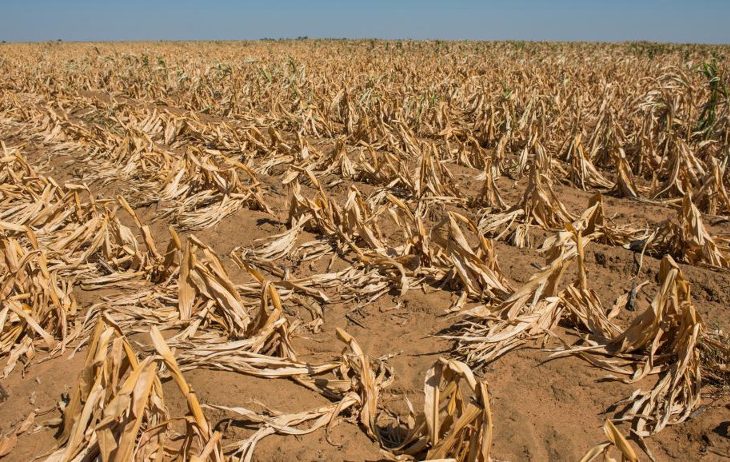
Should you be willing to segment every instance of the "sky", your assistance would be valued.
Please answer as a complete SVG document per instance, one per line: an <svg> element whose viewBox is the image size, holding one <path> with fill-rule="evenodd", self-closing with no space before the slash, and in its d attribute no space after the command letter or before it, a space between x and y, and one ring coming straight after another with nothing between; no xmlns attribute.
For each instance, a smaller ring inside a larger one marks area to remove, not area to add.
<svg viewBox="0 0 730 462"><path fill-rule="evenodd" d="M40 41L61 39L67 41L148 40L223 40L308 37L313 38L354 38L508 40L613 41L644 40L667 42L730 43L730 0L581 0L442 0L372 0L368 1L302 0L235 1L230 0L0 0L0 41Z"/></svg>

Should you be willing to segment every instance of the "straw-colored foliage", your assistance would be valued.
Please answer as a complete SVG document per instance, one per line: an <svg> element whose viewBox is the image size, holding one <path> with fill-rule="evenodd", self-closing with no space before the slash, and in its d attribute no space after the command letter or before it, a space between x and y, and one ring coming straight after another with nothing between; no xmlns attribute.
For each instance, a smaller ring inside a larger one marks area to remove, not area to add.
<svg viewBox="0 0 730 462"><path fill-rule="evenodd" d="M497 360L515 349L539 346L547 358L573 357L576 364L603 369L635 388L603 425L606 440L588 451L582 460L639 460L626 429L651 458L644 439L693 417L709 387L716 391L730 383L728 337L690 290L710 273L726 277L730 265L729 200L730 111L725 48L684 45L290 41L235 43L2 44L0 71L0 349L4 379L43 360L79 352L87 357L67 399L59 400L57 446L45 455L49 461L114 460L255 460L258 442L271 435L300 435L329 430L343 420L358 426L390 460L495 461L500 415L492 415L486 375L500 372ZM454 343L451 351L424 372L423 411L395 412L390 385L399 379L387 356L372 357L333 314L344 305L351 313L388 299L399 307L418 292L444 292L453 301L437 307L452 324L438 334ZM285 413L260 402L226 406L200 399L185 377L193 370L247 375L266 380L287 380L327 401L319 407ZM612 306L596 284L612 269L596 267L599 251L631 261L631 290L613 294ZM340 355L297 351L298 335L325 344L339 340L345 347ZM0 438L0 458L11 453L32 425L34 415ZM244 438L232 437L227 426L208 420L215 414L253 430ZM524 274L523 262L536 252L547 260L532 274ZM174 415L162 389L173 390L182 415ZM645 288L657 291L648 305L637 295ZM654 267L657 281L639 282Z"/></svg>

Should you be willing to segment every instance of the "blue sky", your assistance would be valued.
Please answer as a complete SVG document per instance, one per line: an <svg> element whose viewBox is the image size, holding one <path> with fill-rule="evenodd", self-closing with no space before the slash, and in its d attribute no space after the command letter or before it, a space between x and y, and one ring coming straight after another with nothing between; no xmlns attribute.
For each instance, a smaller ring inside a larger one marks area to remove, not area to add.
<svg viewBox="0 0 730 462"><path fill-rule="evenodd" d="M143 40L250 39L306 36L313 37L448 39L590 40L601 41L646 40L676 42L730 43L730 0L671 1L667 0L554 0L550 1L524 0L453 0L449 1L415 0L381 0L359 1L313 0L303 1L284 0L254 1L212 0L0 0L0 40L15 41L74 40Z"/></svg>

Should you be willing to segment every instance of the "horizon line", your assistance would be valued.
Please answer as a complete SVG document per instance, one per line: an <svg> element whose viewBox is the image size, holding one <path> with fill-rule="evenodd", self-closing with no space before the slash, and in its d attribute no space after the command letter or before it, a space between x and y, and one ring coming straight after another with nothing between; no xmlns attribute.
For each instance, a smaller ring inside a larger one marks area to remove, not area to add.
<svg viewBox="0 0 730 462"><path fill-rule="evenodd" d="M352 42L367 41L390 42L439 42L462 43L506 43L561 44L594 44L598 45L647 44L685 46L730 46L730 42L694 42L649 40L645 39L607 40L573 39L552 40L548 39L511 39L506 38L494 39L474 39L466 38L462 39L448 38L411 38L351 37L330 37L289 36L285 37L234 38L226 39L201 38L181 39L153 39L149 38L133 39L108 39L100 40L90 39L86 40L80 39L69 40L61 38L40 40L10 40L0 38L0 43L5 44L91 43L163 43L167 42L178 43L212 43L235 42L288 41L348 41Z"/></svg>

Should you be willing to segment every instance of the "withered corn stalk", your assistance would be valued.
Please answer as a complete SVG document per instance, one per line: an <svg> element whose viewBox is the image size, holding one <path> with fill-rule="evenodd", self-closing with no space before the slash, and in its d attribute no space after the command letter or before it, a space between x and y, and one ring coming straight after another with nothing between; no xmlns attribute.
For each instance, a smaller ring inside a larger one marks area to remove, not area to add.
<svg viewBox="0 0 730 462"><path fill-rule="evenodd" d="M661 286L650 307L641 314L624 330L617 335L603 340L587 340L586 346L577 346L555 355L575 354L595 365L625 377L625 382L634 383L649 375L658 374L659 378L651 390L646 391L639 389L622 403L626 405L619 415L618 420L632 422L632 428L638 436L643 437L656 433L668 425L680 423L687 419L700 400L702 366L698 344L703 336L703 324L692 303L688 283L672 258L668 256L662 260L659 275Z"/></svg>
<svg viewBox="0 0 730 462"><path fill-rule="evenodd" d="M339 361L327 367L331 376L319 376L313 380L321 371L312 370L304 373L291 370L292 377L301 374L303 380L310 381L310 387L332 400L332 404L303 412L291 414L284 414L267 409L263 412L257 412L243 407L209 406L213 408L230 412L243 422L258 425L258 430L249 438L229 445L236 450L233 455L243 462L251 462L257 442L271 434L294 435L304 435L324 427L331 428L337 421L341 414L352 413L353 417L371 438L375 438L378 430L376 420L379 412L378 405L380 391L388 386L392 381L392 371L383 360L370 360L353 337L338 328L337 336L346 346Z"/></svg>
<svg viewBox="0 0 730 462"><path fill-rule="evenodd" d="M538 226L547 230L558 230L563 228L566 223L572 222L574 218L561 202L554 190L550 178L533 166L527 186L520 201L505 212L493 214L489 213L484 214L479 221L478 228L481 233L499 239L505 239L518 247L529 247L530 240L528 232L530 226Z"/></svg>
<svg viewBox="0 0 730 462"><path fill-rule="evenodd" d="M79 333L72 324L79 308L71 292L71 285L54 271L49 271L46 253L43 250L22 245L18 239L12 236L14 230L5 228L0 223L0 251L3 255L0 267L0 357L9 357L1 376L6 377L14 368L19 358L23 356L32 359L38 346L48 351L63 350L66 344ZM26 230L17 234L30 236L29 241L35 241L31 230Z"/></svg>
<svg viewBox="0 0 730 462"><path fill-rule="evenodd" d="M195 230L212 227L245 205L271 213L264 200L255 173L246 165L215 152L187 152L182 158L173 163L165 179L161 183L163 187L162 191L152 190L146 202L159 202L162 206L159 218L171 217L181 229ZM243 179L248 178L248 185Z"/></svg>
<svg viewBox="0 0 730 462"><path fill-rule="evenodd" d="M422 414L411 413L408 420L408 433L399 440L389 441L385 434L383 442L397 460L450 460L476 462L487 462L492 460L491 455L494 424L490 404L487 383L481 380L477 380L467 365L458 361L440 358L427 372L424 384L424 409Z"/></svg>
<svg viewBox="0 0 730 462"><path fill-rule="evenodd" d="M581 325L598 330L604 325L603 314L596 296L588 290L584 272L580 273L575 287L561 291L560 284L564 272L575 259L579 259L579 271L582 271L583 247L589 238L584 238L574 229L560 234L546 250L549 260L546 266L531 277L529 281L517 289L505 300L498 304L482 305L461 313L462 319L453 326L446 337L455 340L455 353L473 367L480 368L508 352L523 345L529 340L541 338L546 340L561 319L566 307Z"/></svg>
<svg viewBox="0 0 730 462"><path fill-rule="evenodd" d="M670 255L681 261L696 265L704 265L722 268L730 268L730 240L720 237L714 238L709 234L704 225L701 214L693 202L690 194L686 194L682 201L682 206L678 213L678 218L677 222L670 220L666 221L659 226L652 235L647 238L644 246L647 251L656 255Z"/></svg>
<svg viewBox="0 0 730 462"><path fill-rule="evenodd" d="M49 461L112 460L159 460L224 461L224 456L220 444L221 434L213 431L203 412L196 395L182 375L172 354L158 330L153 326L151 336L157 355L147 357L140 361L127 339L119 332L119 328L104 319L100 319L90 340L85 366L64 410L59 449L45 459ZM165 404L161 381L163 365L174 380L187 405L187 414L181 417L172 417ZM184 425L177 425L176 420L180 421Z"/></svg>

